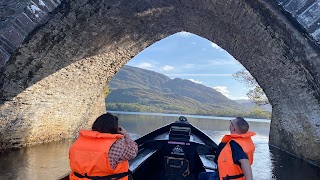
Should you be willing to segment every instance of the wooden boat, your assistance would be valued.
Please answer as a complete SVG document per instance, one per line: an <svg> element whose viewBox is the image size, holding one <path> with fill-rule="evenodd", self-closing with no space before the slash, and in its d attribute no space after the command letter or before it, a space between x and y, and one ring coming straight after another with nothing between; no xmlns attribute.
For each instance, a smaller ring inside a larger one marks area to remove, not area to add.
<svg viewBox="0 0 320 180"><path fill-rule="evenodd" d="M136 140L139 147L139 152L135 159L129 161L130 166L130 170L132 173L133 179L138 180L180 180L178 179L196 180L200 172L207 172L215 170L217 166L213 161L217 144L203 132L188 122L186 118L181 115L177 121L162 127ZM68 176L64 176L61 180L69 180Z"/></svg>

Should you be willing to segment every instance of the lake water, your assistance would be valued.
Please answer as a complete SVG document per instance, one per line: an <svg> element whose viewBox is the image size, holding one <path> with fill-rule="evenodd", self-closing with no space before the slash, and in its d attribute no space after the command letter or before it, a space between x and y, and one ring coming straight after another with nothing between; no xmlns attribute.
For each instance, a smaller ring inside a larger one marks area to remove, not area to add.
<svg viewBox="0 0 320 180"><path fill-rule="evenodd" d="M13 180L17 179L26 180L40 180L45 179L47 180L56 179L69 172L68 149L74 140L66 140L59 142L54 142L21 149L0 155L0 179L4 179ZM256 180L320 180L320 168L306 162L300 159L283 152L268 145L268 140L270 120L250 119L246 119L249 123L251 131L255 131L257 135L253 137L256 148L254 162L252 166L254 178ZM161 127L177 120L179 115L158 114L154 113L150 114L146 114L142 113L138 114L133 113L113 112L119 119L119 124L125 128L130 133L131 137L135 139L152 131L157 128ZM229 133L228 129L231 118L219 117L197 116L186 116L189 122L203 131L218 144L225 133Z"/></svg>

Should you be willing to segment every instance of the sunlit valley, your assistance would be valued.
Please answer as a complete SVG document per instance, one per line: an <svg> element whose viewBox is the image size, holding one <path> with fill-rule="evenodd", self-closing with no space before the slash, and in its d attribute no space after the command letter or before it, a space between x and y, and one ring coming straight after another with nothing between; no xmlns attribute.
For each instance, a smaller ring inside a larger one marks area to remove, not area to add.
<svg viewBox="0 0 320 180"><path fill-rule="evenodd" d="M271 115L271 106L267 104L263 106L259 106L247 97L246 93L252 88L234 78L234 74L245 68L227 52L217 45L203 38L187 32L180 32L166 38L158 42L147 48L135 57L115 75L107 87L108 91L106 101L106 110L113 111L146 112L181 114L203 115L214 116L239 116L255 118L263 118L270 119ZM198 63L194 63L195 59Z"/></svg>

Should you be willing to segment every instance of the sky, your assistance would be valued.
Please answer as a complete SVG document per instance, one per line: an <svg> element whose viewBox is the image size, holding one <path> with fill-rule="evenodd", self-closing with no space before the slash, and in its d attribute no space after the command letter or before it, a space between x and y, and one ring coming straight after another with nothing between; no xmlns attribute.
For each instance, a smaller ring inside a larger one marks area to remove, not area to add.
<svg viewBox="0 0 320 180"><path fill-rule="evenodd" d="M187 79L192 81L215 89L230 99L235 100L244 99L248 99L246 95L249 89L246 85L236 80L232 75L238 71L239 71L245 68L230 54L216 44L206 39L188 32L179 32L155 43L142 51L126 64L128 65L154 71L165 75L171 78L178 78Z"/></svg>

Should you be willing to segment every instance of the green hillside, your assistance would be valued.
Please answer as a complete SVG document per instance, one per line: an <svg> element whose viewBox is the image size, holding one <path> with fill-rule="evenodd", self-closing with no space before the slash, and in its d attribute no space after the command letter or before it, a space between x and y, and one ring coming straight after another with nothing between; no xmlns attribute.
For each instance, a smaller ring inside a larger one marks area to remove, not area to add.
<svg viewBox="0 0 320 180"><path fill-rule="evenodd" d="M106 106L107 110L112 111L146 112L167 113L189 114L204 115L227 116L250 116L250 110L231 100L226 97L219 92L213 89L200 84L197 84L191 81L178 78L172 79L162 74L139 68L128 66L124 66L114 77L109 84L109 88L110 92L106 99Z"/></svg>

